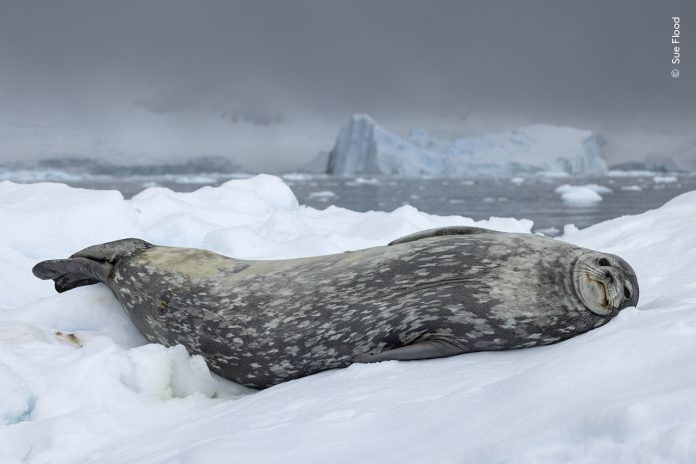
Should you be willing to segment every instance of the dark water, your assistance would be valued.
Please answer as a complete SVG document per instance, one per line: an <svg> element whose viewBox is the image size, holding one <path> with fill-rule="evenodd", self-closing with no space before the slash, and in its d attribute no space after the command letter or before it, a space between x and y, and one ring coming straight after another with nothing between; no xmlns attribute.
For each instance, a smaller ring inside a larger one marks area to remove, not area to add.
<svg viewBox="0 0 696 464"><path fill-rule="evenodd" d="M288 175L285 179L302 204L321 209L334 205L358 211L379 210L390 211L407 203L427 213L442 215L460 215L477 219L487 219L491 216L525 218L534 220L534 228L553 235L553 228L561 230L565 224L574 224L580 228L623 215L640 213L660 206L672 198L684 192L696 189L696 176L680 176L676 178L642 177L612 177L591 179L528 177L521 183L512 182L510 178L492 179L467 179L439 178L419 179L312 176L298 176ZM600 193L603 198L601 202L585 206L575 206L565 203L554 190L561 184L581 185L596 184L612 189L612 193ZM119 179L97 181L68 183L75 186L100 189L114 188L119 190L128 198L156 182L131 181ZM174 180L161 181L155 183L178 191L192 191L205 184L189 181L184 183Z"/></svg>
<svg viewBox="0 0 696 464"><path fill-rule="evenodd" d="M376 210L391 210L405 204L409 204L423 211L440 215L460 215L477 219L487 219L492 216L533 219L535 230L554 228L562 230L565 224L574 224L580 228L624 215L640 213L660 206L672 198L687 191L696 190L696 176L678 177L676 181L658 182L652 177L613 177L597 179L527 178L519 185L508 179L365 179L376 183L357 182L353 179L334 179L326 178L297 181L288 180L301 203L319 208L332 204L359 211ZM577 206L566 203L554 190L561 184L581 185L596 184L610 188L612 193L600 193L602 201L592 205ZM316 196L321 191L332 191L336 196Z"/></svg>

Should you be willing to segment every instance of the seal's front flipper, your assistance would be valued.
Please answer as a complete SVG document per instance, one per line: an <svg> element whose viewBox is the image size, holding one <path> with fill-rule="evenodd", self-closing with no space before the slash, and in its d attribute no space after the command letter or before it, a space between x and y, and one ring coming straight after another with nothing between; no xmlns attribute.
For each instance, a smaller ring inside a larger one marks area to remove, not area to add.
<svg viewBox="0 0 696 464"><path fill-rule="evenodd" d="M356 363L371 363L392 360L417 360L438 358L451 356L464 353L462 348L445 339L434 338L386 351L373 355L367 356L363 356L355 360Z"/></svg>
<svg viewBox="0 0 696 464"><path fill-rule="evenodd" d="M34 266L32 271L35 276L43 280L54 279L56 291L60 293L81 286L95 284L101 282L106 283L108 276L112 269L112 265L108 263L97 262L86 258L69 258L71 259L53 260L49 260L41 262Z"/></svg>

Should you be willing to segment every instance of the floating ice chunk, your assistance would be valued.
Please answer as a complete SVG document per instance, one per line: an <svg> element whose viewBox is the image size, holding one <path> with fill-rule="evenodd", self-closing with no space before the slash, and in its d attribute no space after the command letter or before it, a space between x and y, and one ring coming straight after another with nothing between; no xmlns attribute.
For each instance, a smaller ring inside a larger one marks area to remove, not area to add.
<svg viewBox="0 0 696 464"><path fill-rule="evenodd" d="M672 183L678 181L677 177L673 176L656 176L652 178L655 183Z"/></svg>
<svg viewBox="0 0 696 464"><path fill-rule="evenodd" d="M294 181L303 181L311 179L313 177L311 174L303 173L287 173L282 175L283 180Z"/></svg>
<svg viewBox="0 0 696 464"><path fill-rule="evenodd" d="M593 191L599 194L608 193L612 193L612 189L608 188L608 187L596 184L575 185L563 184L555 189L555 193L562 194L575 190L580 187L588 189Z"/></svg>
<svg viewBox="0 0 696 464"><path fill-rule="evenodd" d="M0 363L0 425L9 424L19 422L27 419L31 413L35 400L34 394L24 380L15 371L5 364Z"/></svg>
<svg viewBox="0 0 696 464"><path fill-rule="evenodd" d="M642 187L641 187L637 185L629 185L627 186L621 186L620 189L624 191L641 191L643 190Z"/></svg>
<svg viewBox="0 0 696 464"><path fill-rule="evenodd" d="M308 196L308 198L317 200L322 201L327 201L329 200L337 197L336 193L326 190L322 190L324 191L311 192Z"/></svg>
<svg viewBox="0 0 696 464"><path fill-rule="evenodd" d="M379 179L374 178L370 178L358 177L353 181L357 184L367 184L376 185L380 183Z"/></svg>
<svg viewBox="0 0 696 464"><path fill-rule="evenodd" d="M648 177L653 176L657 173L655 171L643 170L631 170L627 171L621 170L615 170L611 169L607 175L610 177Z"/></svg>
<svg viewBox="0 0 696 464"><path fill-rule="evenodd" d="M510 179L510 182L516 185L522 185L525 181L526 180L522 177L514 177Z"/></svg>
<svg viewBox="0 0 696 464"><path fill-rule="evenodd" d="M568 189L564 189L561 195L563 202L570 206L582 207L591 206L602 201L602 196L590 188L582 186L578 186Z"/></svg>

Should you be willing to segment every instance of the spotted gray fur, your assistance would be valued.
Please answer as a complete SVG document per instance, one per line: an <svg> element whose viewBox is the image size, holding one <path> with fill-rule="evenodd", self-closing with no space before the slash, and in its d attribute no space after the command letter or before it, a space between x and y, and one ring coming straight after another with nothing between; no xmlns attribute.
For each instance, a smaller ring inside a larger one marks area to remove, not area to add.
<svg viewBox="0 0 696 464"><path fill-rule="evenodd" d="M65 260L45 261L34 268L36 276L55 279L58 291L101 281L110 287L137 328L148 340L166 345L182 344L191 352L204 356L212 370L227 378L251 387L262 388L329 369L386 359L418 359L487 350L516 349L559 342L605 324L623 308L638 303L637 281L631 267L619 258L536 235L503 233L474 228L446 228L405 237L385 246L326 256L274 261L250 261L233 259L204 250L155 246L134 238L90 247ZM636 292L601 314L588 310L575 289L574 274L579 261L591 256L610 257Z"/></svg>

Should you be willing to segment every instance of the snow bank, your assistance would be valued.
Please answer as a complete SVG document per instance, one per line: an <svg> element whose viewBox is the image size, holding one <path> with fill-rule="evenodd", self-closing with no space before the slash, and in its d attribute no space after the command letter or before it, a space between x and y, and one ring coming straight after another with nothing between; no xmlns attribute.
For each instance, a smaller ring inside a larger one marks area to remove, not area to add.
<svg viewBox="0 0 696 464"><path fill-rule="evenodd" d="M463 176L480 175L507 176L519 173L547 172L556 175L573 175L600 176L609 173L606 164L601 155L596 136L591 132L573 128L544 125L535 125L497 133L459 138L453 141L438 139L420 129L414 130L404 139L380 127L368 115L356 114L340 129L334 148L329 156L327 172L331 174L349 175L362 174L378 174L411 176L428 175Z"/></svg>
<svg viewBox="0 0 696 464"><path fill-rule="evenodd" d="M518 351L472 354L437 360L356 365L303 378L256 393L210 374L200 358L189 356L183 348L147 344L130 323L107 288L97 285L55 295L50 283L35 280L29 269L39 258L63 256L91 243L132 235L163 244L205 247L241 258L281 258L337 252L382 244L416 230L453 224L474 225L516 232L530 232L531 221L499 218L476 222L462 217L437 217L406 206L393 211L360 213L334 207L318 210L301 206L279 178L260 176L186 194L152 187L128 202L116 193L73 189L51 183L25 186L0 183L0 277L0 401L0 461L11 463L188 463L229 462L260 463L438 462L517 463L601 462L630 463L643 462L696 463L696 369L692 368L696 347L696 220L696 192L684 194L655 211L605 222L581 231L567 226L562 240L619 254L631 263L640 277L640 308L627 310L605 327L556 345Z"/></svg>

